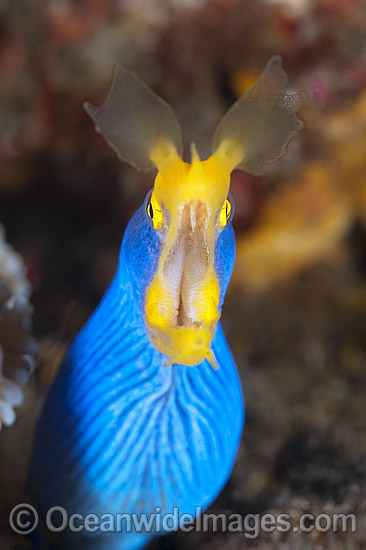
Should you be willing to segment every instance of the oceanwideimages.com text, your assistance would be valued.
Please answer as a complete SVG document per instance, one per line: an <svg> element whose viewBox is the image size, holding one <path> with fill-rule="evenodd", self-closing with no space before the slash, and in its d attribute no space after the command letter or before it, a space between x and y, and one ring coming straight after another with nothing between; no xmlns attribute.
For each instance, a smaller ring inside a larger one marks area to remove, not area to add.
<svg viewBox="0 0 366 550"><path fill-rule="evenodd" d="M242 533L246 539L257 539L261 533L272 533L276 531L282 533L293 532L310 533L314 531L322 533L330 532L339 533L353 533L357 531L357 523L355 514L336 513L332 514L323 513L315 515L306 512L294 521L290 513L270 514L223 514L203 513L202 508L197 507L194 515L187 513L182 513L178 507L173 508L172 513L162 513L162 508L156 507L154 513L148 514L121 513L117 514L105 513L101 515L90 513L85 515L78 513L69 514L62 506L55 506L49 509L43 521L50 532L59 533L67 530L76 533L130 533L128 532L161 534L172 532L179 529L185 532L223 532ZM35 531L39 522L39 516L37 510L31 505L24 503L14 507L10 514L9 521L12 530L18 534L27 535Z"/></svg>

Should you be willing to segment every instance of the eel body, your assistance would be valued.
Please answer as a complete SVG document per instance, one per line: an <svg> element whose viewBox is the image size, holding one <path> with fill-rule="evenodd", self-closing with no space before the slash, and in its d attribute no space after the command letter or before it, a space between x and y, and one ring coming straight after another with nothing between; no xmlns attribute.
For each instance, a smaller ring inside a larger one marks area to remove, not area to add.
<svg viewBox="0 0 366 550"><path fill-rule="evenodd" d="M180 516L186 512L196 517L196 509L203 509L214 499L225 483L230 473L239 443L243 422L243 403L240 383L234 362L220 325L212 343L219 369L214 370L207 360L194 367L174 364L164 367L165 357L151 345L137 307L132 288L134 283L127 271L127 256L135 250L134 231L143 213L141 207L127 229L121 251L119 268L99 307L73 343L49 393L38 426L31 476L33 495L44 517L53 506L62 506L71 515L96 513L99 518L110 513L116 518L119 513L142 515L176 513L173 508L178 508ZM134 550L144 546L155 532L154 525L149 534L144 532L77 534L67 531L57 535L69 549ZM225 246L234 246L232 237ZM140 239L141 261L144 248ZM150 245L146 234L145 247Z"/></svg>

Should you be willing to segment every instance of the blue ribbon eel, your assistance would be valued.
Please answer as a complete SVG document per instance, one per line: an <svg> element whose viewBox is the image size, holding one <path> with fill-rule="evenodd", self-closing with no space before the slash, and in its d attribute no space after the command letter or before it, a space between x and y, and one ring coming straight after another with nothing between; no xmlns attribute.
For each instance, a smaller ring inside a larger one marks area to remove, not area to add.
<svg viewBox="0 0 366 550"><path fill-rule="evenodd" d="M64 517L59 510L59 529L45 531L55 548L99 550L136 550L145 546L153 537L166 531L157 518L173 513L173 529L179 529L184 513L195 517L215 499L230 475L238 448L244 421L244 405L238 372L220 324L221 308L234 264L235 242L232 220L235 205L229 190L231 172L237 168L257 176L285 153L289 142L303 125L296 113L305 98L305 92L287 93L287 77L278 56L273 56L252 88L231 107L218 126L213 138L213 153L207 160L201 160L195 146L191 144L191 163L184 163L181 130L172 109L133 73L120 66L116 66L112 87L105 103L99 109L87 103L85 107L99 131L121 159L144 171L158 169L153 188L130 221L124 235L115 277L97 309L72 344L47 395L37 428L28 484L35 504L46 525L53 507L62 507L73 521L64 524ZM91 530L82 522L95 513ZM138 523L143 515L149 521L146 529ZM126 518L133 516L137 521L130 524Z"/></svg>

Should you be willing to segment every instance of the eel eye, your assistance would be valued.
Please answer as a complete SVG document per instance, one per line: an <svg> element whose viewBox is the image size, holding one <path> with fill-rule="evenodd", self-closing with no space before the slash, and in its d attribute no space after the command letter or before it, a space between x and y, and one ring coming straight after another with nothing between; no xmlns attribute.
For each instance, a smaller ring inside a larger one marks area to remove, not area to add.
<svg viewBox="0 0 366 550"><path fill-rule="evenodd" d="M163 213L155 197L153 190L148 193L146 200L146 212L150 222L154 229L158 231L162 229L163 225Z"/></svg>
<svg viewBox="0 0 366 550"><path fill-rule="evenodd" d="M234 203L233 198L231 192L229 192L229 193L226 200L225 200L220 212L219 218L219 222L220 228L224 228L228 223L230 223L233 217L234 211Z"/></svg>

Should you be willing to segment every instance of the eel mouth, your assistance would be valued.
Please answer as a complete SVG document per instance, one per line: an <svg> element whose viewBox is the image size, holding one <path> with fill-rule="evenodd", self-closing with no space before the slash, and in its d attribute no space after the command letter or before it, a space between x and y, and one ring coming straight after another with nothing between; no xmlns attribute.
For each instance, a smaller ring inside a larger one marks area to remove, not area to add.
<svg viewBox="0 0 366 550"><path fill-rule="evenodd" d="M214 270L214 239L210 234L210 213L206 204L199 200L184 203L179 213L177 225L170 236L168 231L166 245L163 249L159 268L148 290L146 304L146 322L150 339L155 347L167 356L169 361L193 365L198 364L205 358L212 360L210 347L219 317L218 304L219 289Z"/></svg>
<svg viewBox="0 0 366 550"><path fill-rule="evenodd" d="M165 283L171 297L173 307L169 311L170 322L171 326L180 327L188 327L194 325L199 325L202 321L202 313L199 309L200 296L204 291L204 283L210 264L210 252L207 240L208 210L203 202L185 204L182 209L176 238L164 260L162 272Z"/></svg>

